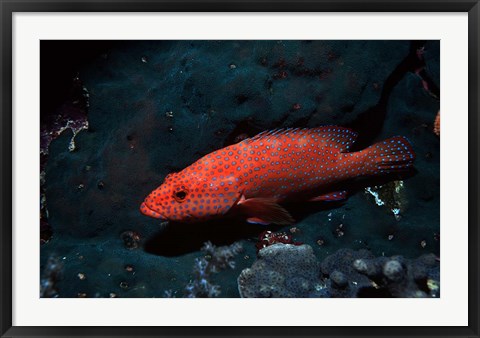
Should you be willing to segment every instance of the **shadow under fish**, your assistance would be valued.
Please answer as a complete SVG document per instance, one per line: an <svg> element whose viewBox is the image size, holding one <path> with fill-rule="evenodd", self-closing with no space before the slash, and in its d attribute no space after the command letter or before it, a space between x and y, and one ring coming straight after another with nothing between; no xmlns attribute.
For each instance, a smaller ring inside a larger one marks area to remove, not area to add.
<svg viewBox="0 0 480 338"><path fill-rule="evenodd" d="M208 240L217 246L229 245L241 239L246 239L257 238L265 229L263 225L246 223L245 220L232 217L226 217L228 218L212 220L196 223L187 223L171 222L160 231L149 238L144 244L143 248L145 252L155 255L170 257L179 256L188 253L198 251Z"/></svg>

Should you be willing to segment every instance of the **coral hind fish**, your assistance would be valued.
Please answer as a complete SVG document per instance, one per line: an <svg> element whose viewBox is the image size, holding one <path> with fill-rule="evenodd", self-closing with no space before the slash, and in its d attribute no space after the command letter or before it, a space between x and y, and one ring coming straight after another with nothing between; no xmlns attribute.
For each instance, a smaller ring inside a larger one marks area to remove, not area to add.
<svg viewBox="0 0 480 338"><path fill-rule="evenodd" d="M281 129L263 132L253 137L210 153L181 171L167 175L163 183L146 197L140 208L142 214L161 219L183 222L193 222L222 217L228 214L242 214L250 223L271 224L292 224L294 221L290 214L279 204L289 200L302 201L324 201L341 200L347 197L347 191L328 191L331 186L359 177L372 177L409 169L413 166L415 154L409 141L401 136L396 136L372 145L360 151L348 152L357 135L352 129L335 126L327 126L309 129Z"/></svg>

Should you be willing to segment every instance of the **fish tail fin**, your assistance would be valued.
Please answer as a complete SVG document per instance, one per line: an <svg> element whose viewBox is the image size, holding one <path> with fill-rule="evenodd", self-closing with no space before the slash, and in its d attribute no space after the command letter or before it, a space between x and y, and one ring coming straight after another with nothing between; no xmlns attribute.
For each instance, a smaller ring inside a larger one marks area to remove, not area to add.
<svg viewBox="0 0 480 338"><path fill-rule="evenodd" d="M364 166L368 174L374 175L383 173L387 174L393 172L398 172L407 170L412 167L415 159L415 153L412 146L408 140L408 139L402 136L396 136L377 143L363 150L365 161Z"/></svg>

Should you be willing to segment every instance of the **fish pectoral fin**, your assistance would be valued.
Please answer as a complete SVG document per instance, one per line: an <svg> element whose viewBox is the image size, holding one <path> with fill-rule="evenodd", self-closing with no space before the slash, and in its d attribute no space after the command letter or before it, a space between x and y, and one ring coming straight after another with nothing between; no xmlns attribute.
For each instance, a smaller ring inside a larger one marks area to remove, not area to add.
<svg viewBox="0 0 480 338"><path fill-rule="evenodd" d="M247 221L251 223L268 224L289 225L294 223L295 221L291 215L273 199L265 198L255 198L243 199L243 198L238 202L237 206L248 216Z"/></svg>
<svg viewBox="0 0 480 338"><path fill-rule="evenodd" d="M343 200L347 198L347 192L345 191L335 191L337 192L333 192L315 197L309 200L310 201L339 201Z"/></svg>

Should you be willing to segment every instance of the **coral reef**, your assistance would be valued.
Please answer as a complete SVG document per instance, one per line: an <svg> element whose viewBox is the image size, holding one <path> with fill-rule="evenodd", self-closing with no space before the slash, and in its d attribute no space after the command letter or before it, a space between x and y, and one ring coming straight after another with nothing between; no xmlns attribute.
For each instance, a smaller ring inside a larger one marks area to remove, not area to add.
<svg viewBox="0 0 480 338"><path fill-rule="evenodd" d="M88 125L87 115L89 104L89 94L87 88L82 83L78 76L73 79L68 96L63 104L58 109L55 113L51 115L49 120L42 123L40 143L40 154L48 156L50 143L66 130L70 129L73 135L70 140L68 147L68 151L74 151L76 147L75 142L75 137L80 131L88 129L89 123Z"/></svg>
<svg viewBox="0 0 480 338"><path fill-rule="evenodd" d="M383 185L370 187L365 188L365 193L369 196L373 196L375 204L379 206L384 206L388 208L393 214L396 220L399 221L401 218L401 214L404 212L408 205L408 201L404 189L404 181L393 181L387 183Z"/></svg>
<svg viewBox="0 0 480 338"><path fill-rule="evenodd" d="M134 231L126 231L121 234L121 237L124 243L125 248L130 249L135 249L139 247L141 240L140 234Z"/></svg>
<svg viewBox="0 0 480 338"><path fill-rule="evenodd" d="M439 262L437 257L432 254L425 254L416 259L407 259L401 256L384 257L380 257L372 259L358 259L354 261L353 266L359 272L365 275L370 279L375 290L369 289L359 291L365 296L383 295L400 298L439 297L440 293L439 268Z"/></svg>
<svg viewBox="0 0 480 338"><path fill-rule="evenodd" d="M355 260L362 259L372 259L375 257L370 251L363 249L356 251L349 249L341 249L336 252L326 257L321 263L321 269L322 277L327 287L329 296L338 298L353 297L357 297L359 290L363 288L368 288L372 286L371 281L367 277L360 273L354 268L353 263Z"/></svg>
<svg viewBox="0 0 480 338"><path fill-rule="evenodd" d="M40 220L41 244L47 243L50 239L53 233L52 229L48 222L48 210L46 201L45 184L45 169L48 159L50 143L61 135L65 130L71 129L72 135L67 149L71 152L75 150L75 137L80 131L88 129L87 113L89 105L89 95L88 91L77 76L73 79L72 84L67 97L65 101L54 114L47 114L48 119L42 114L42 122L40 134L40 155L41 159L40 164Z"/></svg>
<svg viewBox="0 0 480 338"><path fill-rule="evenodd" d="M415 259L407 259L401 256L383 257L375 257L367 250L354 251L350 249L342 249L327 257L321 264L321 270L324 278L328 279L326 284L332 297L395 297L399 298L416 297L439 297L440 288L439 275L439 262L435 255L431 254L423 255Z"/></svg>
<svg viewBox="0 0 480 338"><path fill-rule="evenodd" d="M51 298L55 298L59 296L57 286L57 282L61 277L64 264L58 257L50 256L47 261L45 266L43 272L40 282L40 297Z"/></svg>
<svg viewBox="0 0 480 338"><path fill-rule="evenodd" d="M265 230L259 235L258 240L256 244L257 252L262 249L271 245L279 243L286 244L301 245L302 243L294 241L293 237L285 232L274 232L269 230ZM292 234L297 230L293 230ZM296 229L295 227L291 229Z"/></svg>
<svg viewBox="0 0 480 338"><path fill-rule="evenodd" d="M240 296L245 298L258 297L292 297L296 298L315 297L322 297L324 288L320 282L319 277L319 263L314 254L312 248L308 245L300 245L284 244L278 243L261 249L258 254L258 260L253 264L251 268L244 269L238 277L238 287Z"/></svg>
<svg viewBox="0 0 480 338"><path fill-rule="evenodd" d="M193 269L194 277L187 285L185 289L185 296L189 298L219 297L221 290L220 285L216 285L211 282L211 275L226 269L235 269L235 264L234 257L244 250L240 243L235 243L229 246L216 247L210 242L206 242L200 250L204 253L204 257L196 258ZM168 289L165 293L165 297L172 297L172 292Z"/></svg>
<svg viewBox="0 0 480 338"><path fill-rule="evenodd" d="M407 259L401 256L383 257L376 257L368 250L360 250L342 249L328 256L320 264L315 256L311 247L307 245L296 246L289 244L275 244L259 250L259 259L249 268L243 270L238 278L238 286L241 297L293 297L297 298L308 297L330 297L341 298L364 297L393 297L402 298L425 297L439 297L440 290L439 273L439 262L435 255L431 254L423 255L415 259Z"/></svg>

